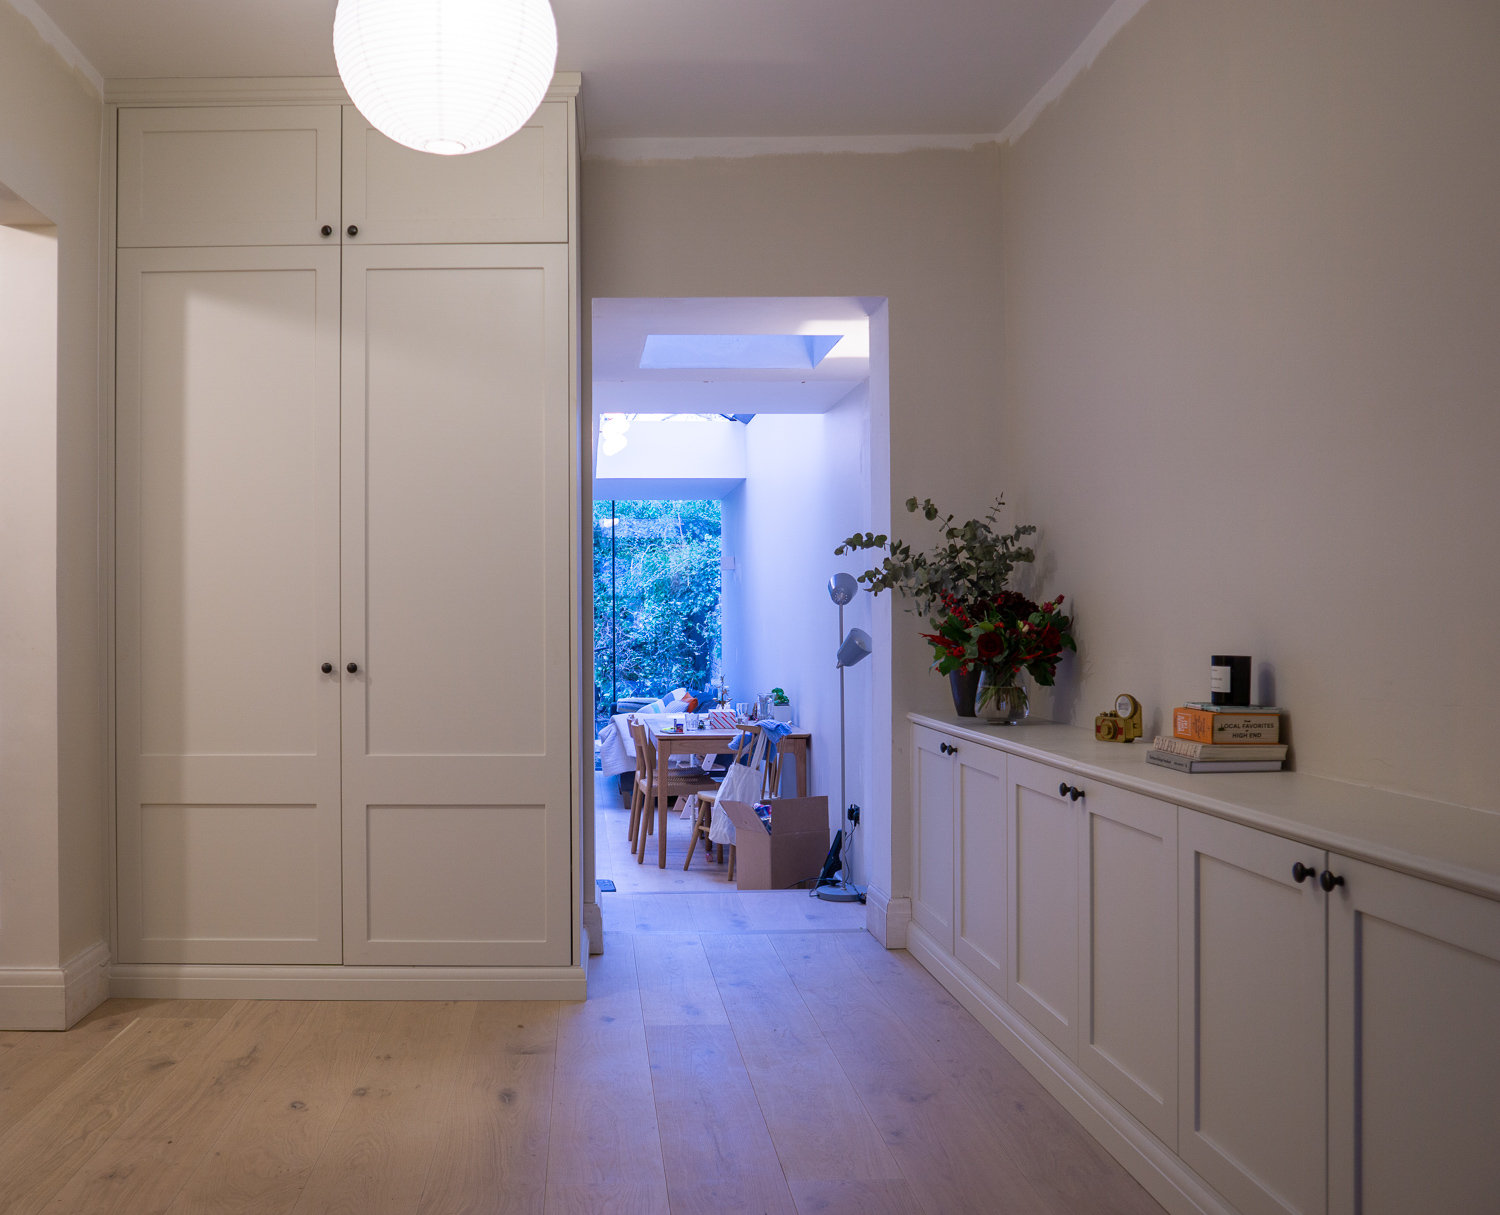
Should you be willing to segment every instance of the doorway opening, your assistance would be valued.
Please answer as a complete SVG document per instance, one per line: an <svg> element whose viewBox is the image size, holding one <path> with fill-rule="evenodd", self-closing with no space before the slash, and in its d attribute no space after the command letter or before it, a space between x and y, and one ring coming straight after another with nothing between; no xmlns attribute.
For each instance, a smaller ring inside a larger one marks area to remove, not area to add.
<svg viewBox="0 0 1500 1215"><path fill-rule="evenodd" d="M833 555L845 537L874 528L881 511L874 471L886 440L871 417L871 317L886 301L855 297L596 299L593 304L594 517L595 873L622 894L807 888L818 878L828 843L792 875L782 866L771 879L730 872L729 857L694 829L713 820L712 797L691 793L693 777L721 780L735 754L747 754L760 727L744 731L745 720L780 719L792 729L761 789L766 802L791 797L827 798L828 841L847 828L844 807L870 802L876 663L846 672L844 764L840 764L839 608L827 591L832 574L863 570L857 557ZM636 726L665 730L681 722L715 736L690 755L688 739L670 738L668 811L636 791ZM872 627L871 598L862 591L844 610L844 627ZM862 907L841 912L853 927L864 924ZM850 877L864 882L856 847ZM876 375L884 383L883 344Z"/></svg>

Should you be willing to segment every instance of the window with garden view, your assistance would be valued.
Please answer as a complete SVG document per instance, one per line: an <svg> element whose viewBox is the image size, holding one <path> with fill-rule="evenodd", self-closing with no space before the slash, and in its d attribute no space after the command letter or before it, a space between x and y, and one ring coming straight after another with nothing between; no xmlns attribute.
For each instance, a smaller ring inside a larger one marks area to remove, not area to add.
<svg viewBox="0 0 1500 1215"><path fill-rule="evenodd" d="M604 502L593 503L595 715L601 723L623 697L658 697L675 688L707 689L714 681L722 653L720 614L721 503L714 500Z"/></svg>

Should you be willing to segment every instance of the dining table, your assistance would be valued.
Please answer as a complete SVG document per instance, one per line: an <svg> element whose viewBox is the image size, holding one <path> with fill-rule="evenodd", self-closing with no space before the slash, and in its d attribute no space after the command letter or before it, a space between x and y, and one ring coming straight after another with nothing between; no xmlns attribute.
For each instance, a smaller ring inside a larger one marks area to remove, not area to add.
<svg viewBox="0 0 1500 1215"><path fill-rule="evenodd" d="M708 755L731 753L735 748L735 742L744 731L758 732L760 723L752 721L731 729L686 729L681 715L638 715L637 720L649 733L657 754L656 794L657 832L659 847L659 868L666 869L667 787L670 758L673 754ZM808 796L808 765L811 737L811 731L794 727L790 733L777 740L777 745L796 760L797 797Z"/></svg>

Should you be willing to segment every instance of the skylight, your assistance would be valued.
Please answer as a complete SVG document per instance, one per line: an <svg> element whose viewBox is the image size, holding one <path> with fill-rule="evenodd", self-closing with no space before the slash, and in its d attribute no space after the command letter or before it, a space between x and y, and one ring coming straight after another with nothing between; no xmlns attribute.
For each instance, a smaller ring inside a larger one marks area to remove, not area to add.
<svg viewBox="0 0 1500 1215"><path fill-rule="evenodd" d="M842 338L843 334L672 335L647 335L639 367L645 370L689 369L808 369L817 367Z"/></svg>

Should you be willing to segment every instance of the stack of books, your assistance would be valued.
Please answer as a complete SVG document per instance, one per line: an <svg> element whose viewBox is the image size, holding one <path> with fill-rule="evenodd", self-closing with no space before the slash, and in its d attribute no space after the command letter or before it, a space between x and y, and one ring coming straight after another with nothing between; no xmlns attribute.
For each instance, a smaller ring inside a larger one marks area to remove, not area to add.
<svg viewBox="0 0 1500 1215"><path fill-rule="evenodd" d="M1200 702L1191 702L1172 711L1173 736L1156 736L1146 758L1151 763L1187 773L1279 771L1284 763L1288 747L1280 742L1280 708L1268 706L1229 706Z"/></svg>

